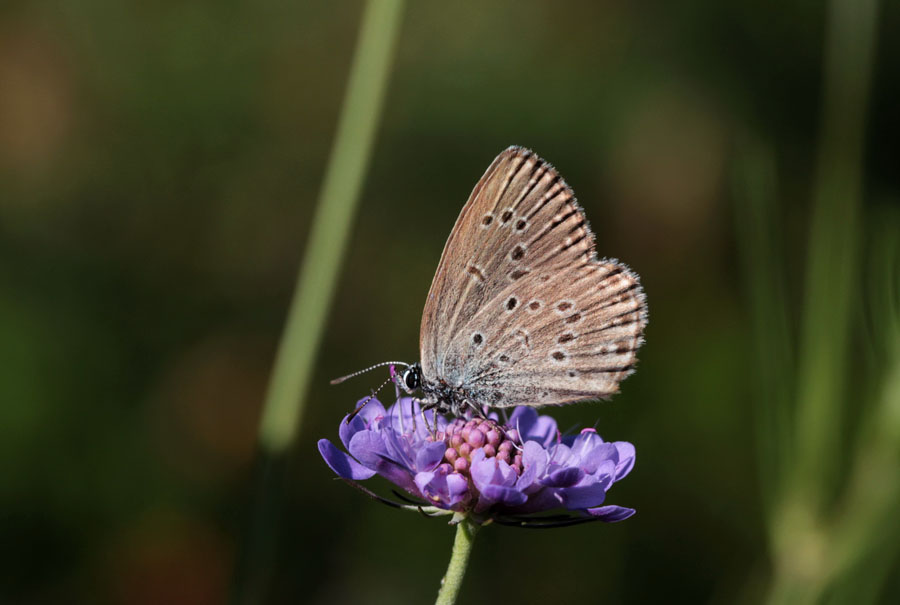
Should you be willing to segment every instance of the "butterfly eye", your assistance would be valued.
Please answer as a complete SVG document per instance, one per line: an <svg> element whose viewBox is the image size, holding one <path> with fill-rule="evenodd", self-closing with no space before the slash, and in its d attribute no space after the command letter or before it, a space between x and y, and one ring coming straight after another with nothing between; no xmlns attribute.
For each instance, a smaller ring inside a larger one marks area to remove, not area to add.
<svg viewBox="0 0 900 605"><path fill-rule="evenodd" d="M416 390L420 385L420 376L418 370L415 368L410 368L404 372L403 380L405 385L411 391Z"/></svg>

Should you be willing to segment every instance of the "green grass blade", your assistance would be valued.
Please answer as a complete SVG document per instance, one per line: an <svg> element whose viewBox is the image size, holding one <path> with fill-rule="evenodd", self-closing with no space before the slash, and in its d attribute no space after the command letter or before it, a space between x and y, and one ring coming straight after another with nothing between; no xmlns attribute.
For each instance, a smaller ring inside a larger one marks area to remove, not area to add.
<svg viewBox="0 0 900 605"><path fill-rule="evenodd" d="M305 396L336 284L367 164L369 160L385 94L392 54L402 14L403 0L371 0L366 7L335 140L297 283L268 389L260 431L261 446L268 453L277 454L287 449L294 440L300 421Z"/></svg>

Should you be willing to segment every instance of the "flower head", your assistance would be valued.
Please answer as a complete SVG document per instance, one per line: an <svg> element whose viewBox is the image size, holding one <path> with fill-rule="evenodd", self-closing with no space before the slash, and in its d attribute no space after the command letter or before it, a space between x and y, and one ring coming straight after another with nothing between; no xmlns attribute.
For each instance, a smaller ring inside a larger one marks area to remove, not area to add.
<svg viewBox="0 0 900 605"><path fill-rule="evenodd" d="M592 428L575 435L561 436L552 417L538 415L534 408L517 407L505 424L496 417L447 419L431 411L423 412L413 398L402 398L386 409L374 398L356 417L340 425L339 436L349 455L326 439L319 440L319 451L332 470L343 479L356 483L379 474L413 497L412 505L393 504L434 514L451 513L482 523L489 521L517 525L563 525L592 520L619 521L632 516L634 509L602 504L611 485L631 472L636 449L628 442L604 442ZM568 512L562 516L539 515L560 508Z"/></svg>

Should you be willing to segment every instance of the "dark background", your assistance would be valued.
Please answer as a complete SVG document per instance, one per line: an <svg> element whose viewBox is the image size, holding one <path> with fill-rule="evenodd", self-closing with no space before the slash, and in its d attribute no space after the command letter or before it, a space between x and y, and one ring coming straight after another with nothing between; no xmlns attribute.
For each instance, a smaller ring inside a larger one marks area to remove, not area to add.
<svg viewBox="0 0 900 605"><path fill-rule="evenodd" d="M760 140L777 167L777 216L791 325L799 321L822 109L826 5L816 2L572 2L410 3L405 11L381 124L298 438L287 466L283 508L266 603L429 603L447 562L453 531L442 522L383 507L333 479L314 446L321 436L336 440L339 420L382 374L330 388L328 379L384 359L416 360L421 308L446 237L472 187L496 154L512 143L527 146L554 164L575 191L596 233L599 255L620 257L642 276L651 316L639 368L612 402L552 410L561 427L595 425L605 438L635 443L635 471L611 491L608 502L638 509L628 522L543 531L489 527L479 537L462 597L477 602L759 602L773 575L761 502L769 488L758 465L766 437L754 431L758 374L736 215L736 161L742 140ZM359 2L36 2L6 4L0 11L0 598L9 603L224 603L229 596L253 504L256 431L269 373L331 147L362 12ZM900 5L885 1L880 9L863 167L862 228L898 200L897 143L900 138ZM854 426L856 398L873 389L856 370L867 338L854 328L847 426ZM872 600L900 601L895 549L886 576ZM863 292L853 295L855 326L870 323Z"/></svg>

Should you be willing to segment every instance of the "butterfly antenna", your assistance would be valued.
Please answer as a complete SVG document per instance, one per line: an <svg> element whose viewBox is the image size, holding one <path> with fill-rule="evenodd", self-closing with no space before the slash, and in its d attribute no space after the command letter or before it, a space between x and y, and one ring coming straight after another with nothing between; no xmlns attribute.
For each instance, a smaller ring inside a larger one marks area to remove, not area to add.
<svg viewBox="0 0 900 605"><path fill-rule="evenodd" d="M347 418L346 423L349 424L354 417L372 400L373 400L379 391L386 385L393 380L392 376L385 381L376 389L372 391L371 395L361 402Z"/></svg>
<svg viewBox="0 0 900 605"><path fill-rule="evenodd" d="M329 384L334 385L339 384L349 379L357 376L377 368L393 364L408 367L411 365L407 363L396 361L385 361L342 377L331 380Z"/></svg>

